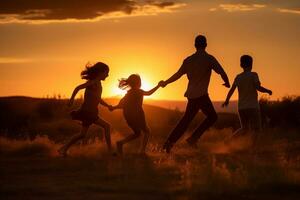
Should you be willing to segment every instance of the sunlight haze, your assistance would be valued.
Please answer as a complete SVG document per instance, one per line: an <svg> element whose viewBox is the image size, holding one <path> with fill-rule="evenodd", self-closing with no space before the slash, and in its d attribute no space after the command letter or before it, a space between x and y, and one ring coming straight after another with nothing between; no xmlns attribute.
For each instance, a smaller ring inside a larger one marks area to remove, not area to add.
<svg viewBox="0 0 300 200"><path fill-rule="evenodd" d="M151 89L161 80L165 80L178 70L184 59L195 52L194 46L194 38L199 34L203 34L207 37L208 43L207 52L215 56L224 68L229 77L231 84L236 75L242 71L239 65L239 59L242 54L251 54L254 59L253 71L258 72L262 84L272 89L274 93L271 99L276 99L286 95L300 95L299 64L300 41L299 43L300 27L299 1L233 1L192 1L173 1L168 2L158 1L132 1L129 6L127 1L119 1L106 1L95 3L94 9L77 17L74 11L61 16L57 12L49 15L35 11L31 15L19 13L12 14L18 10L1 9L0 28L0 80L1 84L0 96L21 95L27 96L42 97L58 94L68 98L76 85L84 82L80 77L80 73L88 62L94 63L100 61L107 63L110 67L109 77L103 83L103 97L111 97L125 94L117 88L119 78L127 77L131 74L136 73L142 77L144 89ZM184 94L187 84L187 78L183 76L180 80L158 91L149 98L162 99L184 100ZM222 86L222 79L213 72L209 93L213 100L224 100L228 90ZM30 10L30 5L18 9ZM232 97L237 100L237 93Z"/></svg>

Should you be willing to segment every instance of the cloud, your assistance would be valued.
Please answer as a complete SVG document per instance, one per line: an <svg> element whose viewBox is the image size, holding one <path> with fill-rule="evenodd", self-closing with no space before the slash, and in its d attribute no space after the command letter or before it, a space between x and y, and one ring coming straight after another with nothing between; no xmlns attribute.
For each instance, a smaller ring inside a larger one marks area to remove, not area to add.
<svg viewBox="0 0 300 200"><path fill-rule="evenodd" d="M266 5L264 4L220 4L218 8L212 8L208 9L211 11L215 11L219 9L224 10L228 12L237 12L250 11L254 11L266 7Z"/></svg>
<svg viewBox="0 0 300 200"><path fill-rule="evenodd" d="M261 4L269 6L279 7L286 8L299 8L300 2L299 0L216 0L214 2L219 4L217 5L224 4L236 4L253 5L257 4L255 5Z"/></svg>
<svg viewBox="0 0 300 200"><path fill-rule="evenodd" d="M288 13L295 14L299 14L300 8L300 1L298 0L271 0L273 1L267 0L218 0L213 2L218 5L209 9L209 11L213 11L212 12L216 11L221 10L229 12L255 11L258 10L265 8L272 10L276 12Z"/></svg>
<svg viewBox="0 0 300 200"><path fill-rule="evenodd" d="M6 57L0 57L0 64L4 64L17 63L25 63L32 62L32 59L22 58Z"/></svg>
<svg viewBox="0 0 300 200"><path fill-rule="evenodd" d="M278 12L285 13L295 14L299 14L300 16L300 9L296 10L297 9L290 9L278 8Z"/></svg>
<svg viewBox="0 0 300 200"><path fill-rule="evenodd" d="M110 18L134 16L147 15L155 15L159 13L170 13L181 7L185 6L185 4L171 1L155 0L83 0L29 0L25 1L23 0L11 0L7 1L0 1L0 23L37 23L62 22L94 21L104 18Z"/></svg>

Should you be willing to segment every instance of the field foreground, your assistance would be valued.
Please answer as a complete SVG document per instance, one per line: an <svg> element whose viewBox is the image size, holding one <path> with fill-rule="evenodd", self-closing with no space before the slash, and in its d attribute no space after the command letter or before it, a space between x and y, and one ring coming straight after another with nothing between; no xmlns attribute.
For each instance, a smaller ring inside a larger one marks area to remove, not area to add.
<svg viewBox="0 0 300 200"><path fill-rule="evenodd" d="M72 149L68 158L62 158L57 155L56 150L59 146L45 137L38 137L33 141L18 141L1 138L1 158L0 163L1 181L1 199L121 199L262 199L299 199L300 193L300 161L299 156L300 144L296 142L291 143L281 140L268 144L261 145L256 151L238 148L238 146L206 141L201 143L197 149L191 149L183 143L178 144L170 156L160 151L160 145L153 143L149 145L147 156L137 155L130 145L125 149L126 153L122 156L114 156L108 155L102 142L98 142L85 146L77 146Z"/></svg>

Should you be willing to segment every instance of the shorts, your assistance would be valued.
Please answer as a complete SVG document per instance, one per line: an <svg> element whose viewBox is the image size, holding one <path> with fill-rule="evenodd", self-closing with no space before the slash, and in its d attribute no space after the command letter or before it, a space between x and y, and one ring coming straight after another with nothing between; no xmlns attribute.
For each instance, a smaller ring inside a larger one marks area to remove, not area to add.
<svg viewBox="0 0 300 200"><path fill-rule="evenodd" d="M135 131L146 131L148 130L145 118L144 112L142 111L140 112L126 112L125 111L124 116L129 127Z"/></svg>
<svg viewBox="0 0 300 200"><path fill-rule="evenodd" d="M87 111L83 110L75 110L77 111L72 111L70 114L73 120L77 120L81 121L83 126L89 126L95 122L99 119L98 114L98 112Z"/></svg>

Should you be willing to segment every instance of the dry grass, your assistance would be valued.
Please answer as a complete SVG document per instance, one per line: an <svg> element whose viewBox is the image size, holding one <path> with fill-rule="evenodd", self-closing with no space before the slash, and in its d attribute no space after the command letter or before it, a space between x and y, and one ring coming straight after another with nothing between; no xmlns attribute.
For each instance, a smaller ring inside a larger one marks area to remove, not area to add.
<svg viewBox="0 0 300 200"><path fill-rule="evenodd" d="M238 127L238 117L234 114L219 114L219 120L214 127L219 128L208 131L201 137L198 148L192 149L184 143L184 138L176 144L171 155L167 155L161 151L161 146L168 135L183 114L175 110L170 110L144 105L147 121L152 131L152 136L147 151L147 157L137 154L140 141L133 142L124 147L124 156L112 156L107 153L101 129L93 125L89 131L90 137L97 136L89 145L76 145L70 149L70 156L66 158L59 157L56 150L72 135L79 131L81 125L69 119L69 115L65 107L66 100L19 98L3 98L0 103L1 111L1 131L0 144L0 199L12 199L121 199L228 199L299 199L300 171L299 117L298 112L299 98L275 102L265 102L266 120L272 122L270 128L262 133L257 148L252 148L248 137L228 143L224 142L232 134L233 130L224 127ZM126 124L121 111L111 112L102 108L99 115L112 124L113 131L112 136L113 143L131 132ZM204 117L199 114L191 125L189 131L193 130ZM286 119L294 119L290 125L280 117ZM19 138L19 141L7 138ZM267 118L270 113L271 119Z"/></svg>
<svg viewBox="0 0 300 200"><path fill-rule="evenodd" d="M261 138L260 145L256 151L251 150L247 138L230 144L225 144L221 141L231 134L231 130L225 129L220 131L212 130L202 137L197 149L191 149L182 141L176 145L172 154L168 155L160 151L161 144L152 139L148 147L147 156L143 156L136 154L138 142L127 145L123 156L111 156L106 153L105 145L101 140L86 146L79 145L72 148L68 158L59 158L55 150L61 145L53 142L46 137L38 137L32 141L19 141L0 138L1 152L1 196L6 199L44 199L151 199L280 199L284 194L285 199L298 199L300 194L299 188L300 184L300 159L299 154L300 144L296 142L292 143L281 139L269 141L271 133ZM117 133L113 133L113 142L123 136Z"/></svg>

